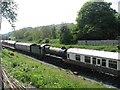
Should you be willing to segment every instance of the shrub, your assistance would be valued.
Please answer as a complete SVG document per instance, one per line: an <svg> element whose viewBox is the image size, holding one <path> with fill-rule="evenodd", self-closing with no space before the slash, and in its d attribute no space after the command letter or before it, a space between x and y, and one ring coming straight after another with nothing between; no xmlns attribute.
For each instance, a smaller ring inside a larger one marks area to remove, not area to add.
<svg viewBox="0 0 120 90"><path fill-rule="evenodd" d="M49 43L50 40L47 38L46 38L40 43Z"/></svg>
<svg viewBox="0 0 120 90"><path fill-rule="evenodd" d="M17 62L13 62L12 65L13 69L14 68L17 66Z"/></svg>
<svg viewBox="0 0 120 90"><path fill-rule="evenodd" d="M37 40L36 43L41 43L42 41L42 39L41 38Z"/></svg>
<svg viewBox="0 0 120 90"><path fill-rule="evenodd" d="M47 38L45 38L45 43L49 43L49 39Z"/></svg>

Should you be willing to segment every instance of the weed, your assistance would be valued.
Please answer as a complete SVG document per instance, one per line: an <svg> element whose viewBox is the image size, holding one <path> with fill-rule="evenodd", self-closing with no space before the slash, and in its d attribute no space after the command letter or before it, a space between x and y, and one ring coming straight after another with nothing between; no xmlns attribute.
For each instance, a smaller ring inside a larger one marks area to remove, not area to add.
<svg viewBox="0 0 120 90"><path fill-rule="evenodd" d="M2 64L3 64L2 66L7 70L8 74L17 79L21 82L26 83L28 83L34 86L34 87L41 88L86 88L87 85L87 88L104 88L104 86L103 85L94 83L75 76L70 73L68 69L67 72L58 68L58 69L45 64L41 64L36 61L33 61L33 60L19 54L7 51L8 50L3 50L4 55L2 56L4 56L2 60ZM13 53L14 57L12 58L10 58L10 53Z"/></svg>

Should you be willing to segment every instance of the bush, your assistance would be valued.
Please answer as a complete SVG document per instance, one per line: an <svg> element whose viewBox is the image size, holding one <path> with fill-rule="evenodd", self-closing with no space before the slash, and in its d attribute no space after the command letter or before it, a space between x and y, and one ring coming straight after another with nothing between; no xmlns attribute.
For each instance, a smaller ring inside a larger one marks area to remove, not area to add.
<svg viewBox="0 0 120 90"><path fill-rule="evenodd" d="M52 39L48 42L51 43L59 43L59 39Z"/></svg>
<svg viewBox="0 0 120 90"><path fill-rule="evenodd" d="M28 41L32 41L32 37L30 35L27 39Z"/></svg>
<svg viewBox="0 0 120 90"><path fill-rule="evenodd" d="M42 39L41 38L37 40L36 43L41 43L42 41Z"/></svg>
<svg viewBox="0 0 120 90"><path fill-rule="evenodd" d="M14 68L17 66L17 62L13 62L12 65L13 69Z"/></svg>
<svg viewBox="0 0 120 90"><path fill-rule="evenodd" d="M47 38L46 38L42 41L40 42L42 43L49 43L50 40Z"/></svg>

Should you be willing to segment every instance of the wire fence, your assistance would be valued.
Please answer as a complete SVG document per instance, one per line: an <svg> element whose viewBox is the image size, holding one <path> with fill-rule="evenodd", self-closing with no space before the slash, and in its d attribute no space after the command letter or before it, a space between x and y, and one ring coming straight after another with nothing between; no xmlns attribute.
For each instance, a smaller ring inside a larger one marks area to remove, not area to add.
<svg viewBox="0 0 120 90"><path fill-rule="evenodd" d="M119 40L78 40L78 44L83 45L120 45L120 44Z"/></svg>

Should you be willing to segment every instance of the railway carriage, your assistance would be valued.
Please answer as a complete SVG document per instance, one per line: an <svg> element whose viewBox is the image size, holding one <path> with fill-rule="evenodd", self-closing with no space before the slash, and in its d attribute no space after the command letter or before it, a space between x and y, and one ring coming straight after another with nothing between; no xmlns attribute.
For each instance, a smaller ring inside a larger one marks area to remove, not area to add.
<svg viewBox="0 0 120 90"><path fill-rule="evenodd" d="M6 40L2 40L2 46L5 47L13 49L15 49L15 45L16 41Z"/></svg>
<svg viewBox="0 0 120 90"><path fill-rule="evenodd" d="M30 46L33 44L24 43L18 42L16 42L15 47L15 49L20 50L26 52L31 52Z"/></svg>
<svg viewBox="0 0 120 90"><path fill-rule="evenodd" d="M71 48L67 50L67 58L66 62L72 63L78 65L88 68L92 69L93 70L94 70L108 74L114 75L116 76L120 76L120 53L114 52L101 51L93 50L81 49L75 48Z"/></svg>

